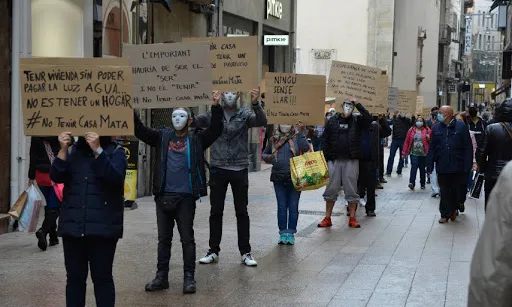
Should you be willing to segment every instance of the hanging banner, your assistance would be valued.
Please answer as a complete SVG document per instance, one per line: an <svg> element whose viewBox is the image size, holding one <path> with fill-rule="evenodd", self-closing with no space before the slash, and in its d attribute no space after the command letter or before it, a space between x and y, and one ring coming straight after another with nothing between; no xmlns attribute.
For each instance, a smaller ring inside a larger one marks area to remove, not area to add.
<svg viewBox="0 0 512 307"><path fill-rule="evenodd" d="M21 98L25 136L55 136L64 131L68 131L77 136L83 135L87 132L95 132L101 135L122 136L133 135L132 69L127 59L119 58L22 58L20 64Z"/></svg>
<svg viewBox="0 0 512 307"><path fill-rule="evenodd" d="M137 177L138 157L138 153L139 141L125 140L121 140L121 144L126 153L128 165L126 172L125 182L124 187L124 197L125 201L135 201L137 197Z"/></svg>
<svg viewBox="0 0 512 307"><path fill-rule="evenodd" d="M210 44L210 55L212 71L213 89L221 92L236 91L247 92L258 87L259 83L258 76L258 67L259 63L258 50L258 37L254 36L245 36L243 37L216 37L194 38L183 38L183 42L206 42Z"/></svg>
<svg viewBox="0 0 512 307"><path fill-rule="evenodd" d="M385 71L377 68L352 63L332 61L327 90L327 97L335 97L341 101L353 97L366 108L370 113L377 114L381 113L386 114L388 107L388 78Z"/></svg>
<svg viewBox="0 0 512 307"><path fill-rule="evenodd" d="M123 45L123 56L129 59L133 69L133 91L135 108L161 108L184 107L192 107L211 104L212 85L211 80L211 67L209 59L209 45L202 43L173 43L169 44L159 44Z"/></svg>

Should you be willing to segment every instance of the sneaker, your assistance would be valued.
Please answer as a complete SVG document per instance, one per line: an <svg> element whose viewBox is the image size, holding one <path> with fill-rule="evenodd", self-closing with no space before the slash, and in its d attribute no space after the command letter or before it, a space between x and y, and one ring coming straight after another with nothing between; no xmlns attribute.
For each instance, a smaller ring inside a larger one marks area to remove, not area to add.
<svg viewBox="0 0 512 307"><path fill-rule="evenodd" d="M433 193L432 193L431 197L435 198L439 196L439 193L435 192Z"/></svg>
<svg viewBox="0 0 512 307"><path fill-rule="evenodd" d="M425 185L422 185L421 188L423 191L425 189Z"/></svg>
<svg viewBox="0 0 512 307"><path fill-rule="evenodd" d="M355 217L353 218L349 218L349 227L352 228L361 228L361 226L358 222Z"/></svg>
<svg viewBox="0 0 512 307"><path fill-rule="evenodd" d="M331 227L332 225L331 218L329 217L324 217L324 218L318 225L318 227L323 228L327 227Z"/></svg>
<svg viewBox="0 0 512 307"><path fill-rule="evenodd" d="M242 263L248 266L252 267L257 266L257 263L252 256L251 253L247 253L242 256Z"/></svg>
<svg viewBox="0 0 512 307"><path fill-rule="evenodd" d="M40 229L36 232L36 236L38 240L38 247L43 251L45 251L47 249L48 243L47 239L46 234L45 235L41 229Z"/></svg>
<svg viewBox="0 0 512 307"><path fill-rule="evenodd" d="M376 215L374 211L367 211L366 213L368 217L376 217Z"/></svg>
<svg viewBox="0 0 512 307"><path fill-rule="evenodd" d="M201 258L198 263L205 264L217 263L219 258L218 254L213 252L208 252L205 257Z"/></svg>
<svg viewBox="0 0 512 307"><path fill-rule="evenodd" d="M288 242L288 238L287 234L283 233L281 235L280 233L280 238L278 242L278 245L283 245L287 243Z"/></svg>
<svg viewBox="0 0 512 307"><path fill-rule="evenodd" d="M361 207L365 207L367 202L364 198L360 198L359 203L359 204Z"/></svg>
<svg viewBox="0 0 512 307"><path fill-rule="evenodd" d="M294 234L290 234L292 233L288 234L287 240L287 244L290 245L294 245L295 243L295 239Z"/></svg>
<svg viewBox="0 0 512 307"><path fill-rule="evenodd" d="M411 191L413 191L415 187L415 185L411 183L408 185L408 186Z"/></svg>

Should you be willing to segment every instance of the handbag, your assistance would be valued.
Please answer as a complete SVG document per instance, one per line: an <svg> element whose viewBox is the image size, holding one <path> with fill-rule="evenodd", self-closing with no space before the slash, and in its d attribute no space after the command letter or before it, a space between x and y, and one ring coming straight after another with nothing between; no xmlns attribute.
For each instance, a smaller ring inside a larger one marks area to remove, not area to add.
<svg viewBox="0 0 512 307"><path fill-rule="evenodd" d="M184 197L182 195L175 193L166 194L164 193L156 199L156 205L163 209L163 211L168 212L173 212L176 210L177 204L181 202L182 201Z"/></svg>
<svg viewBox="0 0 512 307"><path fill-rule="evenodd" d="M63 196L64 184L55 184L52 180L52 185L55 193L60 202L61 201L63 200ZM50 161L50 163L52 166L55 159L55 157L50 145L47 141L43 141L48 157Z"/></svg>

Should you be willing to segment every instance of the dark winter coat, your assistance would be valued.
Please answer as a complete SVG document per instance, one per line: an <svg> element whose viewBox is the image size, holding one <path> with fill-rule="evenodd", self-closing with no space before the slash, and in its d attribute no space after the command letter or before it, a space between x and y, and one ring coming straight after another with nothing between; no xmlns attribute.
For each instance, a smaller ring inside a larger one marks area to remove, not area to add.
<svg viewBox="0 0 512 307"><path fill-rule="evenodd" d="M222 116L223 117L222 107L217 105L211 107L211 120L209 126L205 129L196 129L189 132L190 148L190 168L189 173L191 184L191 189L196 200L207 195L205 164L204 151L221 135L223 128ZM135 127L135 136L145 143L156 149L155 164L153 178L153 193L157 199L164 191L167 171L168 145L175 132L173 128L159 129L154 129L146 127L134 113Z"/></svg>
<svg viewBox="0 0 512 307"><path fill-rule="evenodd" d="M407 135L407 133L412 125L412 120L409 118L404 117L400 116L394 116L393 119L393 134L393 140L405 140Z"/></svg>
<svg viewBox="0 0 512 307"><path fill-rule="evenodd" d="M499 105L496 110L497 117L495 119L499 122L487 126L482 144L482 146L478 148L477 155L477 159L480 170L480 172L485 173L486 178L490 178L497 179L505 165L512 160L512 138L504 127L500 124L503 123L512 131L512 100L507 100Z"/></svg>
<svg viewBox="0 0 512 307"><path fill-rule="evenodd" d="M472 131L475 137L477 144L477 148L481 147L483 144L485 132L487 125L487 124L482 118L478 117L477 123L474 123L468 116L468 120L469 130Z"/></svg>
<svg viewBox="0 0 512 307"><path fill-rule="evenodd" d="M60 149L60 145L57 137L32 137L31 142L30 149L28 178L31 180L35 179L36 170L37 170L43 173L50 173L51 164L45 147L44 142L45 141L49 143L53 153L56 156Z"/></svg>
<svg viewBox="0 0 512 307"><path fill-rule="evenodd" d="M433 126L431 134L431 138L429 150L427 157L427 171L432 172L435 162L436 166L436 172L440 174L468 173L471 170L473 162L473 147L471 138L467 126L462 122L453 119L447 126L445 123L439 123Z"/></svg>
<svg viewBox="0 0 512 307"><path fill-rule="evenodd" d="M110 238L121 238L123 234L124 194L124 183L127 165L126 153L114 141L103 147L103 152L96 158L83 137L69 150L66 161L56 158L50 172L51 179L56 183L64 183L64 191L59 222L58 232L59 236L81 237L88 236L96 236Z"/></svg>
<svg viewBox="0 0 512 307"><path fill-rule="evenodd" d="M353 124L350 127L349 133L350 159L361 159L361 133L363 129L368 129L370 124L372 121L372 116L359 102L355 106L361 115L352 115ZM340 131L339 120L341 114L337 113L330 118L325 127L323 137L323 146L322 148L326 161L333 161L337 159L336 145Z"/></svg>

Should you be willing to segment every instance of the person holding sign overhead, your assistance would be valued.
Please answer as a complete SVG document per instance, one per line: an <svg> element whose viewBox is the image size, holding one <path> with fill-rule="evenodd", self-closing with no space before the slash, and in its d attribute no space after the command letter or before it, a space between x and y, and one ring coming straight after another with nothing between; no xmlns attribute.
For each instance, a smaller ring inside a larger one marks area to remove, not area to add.
<svg viewBox="0 0 512 307"><path fill-rule="evenodd" d="M250 91L252 110L239 107L239 101L240 93L234 92L223 92L222 98L224 121L224 129L221 136L211 147L210 192L211 211L210 216L210 248L205 257L201 258L199 262L203 264L214 263L218 261L222 234L223 214L227 189L230 184L232 189L237 220L238 238L238 245L242 258L242 263L248 266L254 266L258 264L251 255L250 236L250 221L247 209L248 203L248 189L249 185L248 174L248 133L250 128L267 126L267 116L258 100L260 96L259 89L254 89ZM208 113L197 116L194 123L195 127L206 127L211 125L213 112Z"/></svg>
<svg viewBox="0 0 512 307"><path fill-rule="evenodd" d="M349 227L356 228L360 228L360 225L356 219L355 212L360 199L358 192L359 160L361 157L361 131L368 128L373 119L371 115L360 103L356 103L356 99L349 99L344 101L343 106L343 113L336 113L330 118L325 127L324 133L323 150L325 158L328 163L329 173L329 182L323 195L326 205L326 215L322 221L318 224L318 227L332 227L331 217L334 205L337 200L341 184L343 183L345 198L348 203L349 215ZM354 107L359 111L360 115L353 115Z"/></svg>
<svg viewBox="0 0 512 307"><path fill-rule="evenodd" d="M90 267L96 301L96 306L115 306L115 288L112 274L113 264L117 243L123 234L124 196L124 183L127 166L126 152L108 136L99 137L97 133L93 132L86 133L85 137L79 137L77 142L72 145L72 136L70 132L64 132L59 135L60 150L52 165L50 172L50 177L53 182L65 185L57 234L63 238L63 246L65 266L67 275L66 294L66 306L84 307L86 302L86 289L88 272Z"/></svg>
<svg viewBox="0 0 512 307"><path fill-rule="evenodd" d="M220 93L214 92L211 110L211 123L204 129L189 130L194 118L188 108L175 108L172 114L172 127L158 130L146 127L134 112L135 130L135 136L145 143L156 149L156 156L153 183L153 193L155 197L158 234L158 256L156 277L144 287L146 291L157 291L169 288L168 275L174 224L176 223L180 236L183 250L184 276L183 293L196 293L195 271L196 249L193 226L197 199L207 194L205 170L204 151L222 134L222 110L219 105Z"/></svg>

